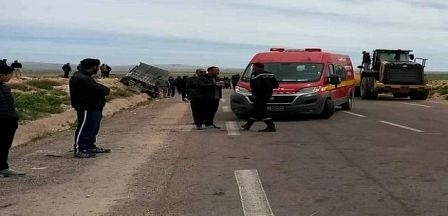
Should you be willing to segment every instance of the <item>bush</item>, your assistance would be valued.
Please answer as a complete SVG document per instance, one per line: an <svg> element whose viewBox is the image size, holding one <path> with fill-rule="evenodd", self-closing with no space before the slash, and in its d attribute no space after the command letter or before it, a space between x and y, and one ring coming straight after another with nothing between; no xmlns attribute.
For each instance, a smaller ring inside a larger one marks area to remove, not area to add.
<svg viewBox="0 0 448 216"><path fill-rule="evenodd" d="M440 95L447 95L448 93L448 88L446 87L440 87L442 88L438 88L437 91Z"/></svg>
<svg viewBox="0 0 448 216"><path fill-rule="evenodd" d="M135 93L130 91L126 89L116 88L118 87L113 87L111 88L111 92L106 98L107 102L108 101L118 98L124 98L133 96Z"/></svg>
<svg viewBox="0 0 448 216"><path fill-rule="evenodd" d="M56 81L55 81L44 79L40 80L30 80L25 82L27 85L41 89L49 90L53 89L54 86L61 86L62 84Z"/></svg>
<svg viewBox="0 0 448 216"><path fill-rule="evenodd" d="M14 94L15 102L18 112L19 116L22 121L29 120L33 120L53 114L60 113L64 112L62 105L65 101L65 97L60 97L53 95L46 94L45 92L33 92L35 93L23 94Z"/></svg>
<svg viewBox="0 0 448 216"><path fill-rule="evenodd" d="M12 84L8 84L8 85L11 89L18 90L26 92L27 91L31 91L32 89L31 87L25 84L19 83L10 83Z"/></svg>

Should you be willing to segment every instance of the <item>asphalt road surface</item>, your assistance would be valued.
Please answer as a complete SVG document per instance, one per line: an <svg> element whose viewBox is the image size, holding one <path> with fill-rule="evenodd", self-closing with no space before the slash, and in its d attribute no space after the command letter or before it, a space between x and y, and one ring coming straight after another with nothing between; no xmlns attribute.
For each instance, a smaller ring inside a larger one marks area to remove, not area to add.
<svg viewBox="0 0 448 216"><path fill-rule="evenodd" d="M63 132L12 150L11 165L29 172L26 177L0 178L0 215L218 215L260 215L281 215L316 216L339 215L347 216L380 215L408 216L417 215L448 215L448 105L423 101L397 100L386 96L376 101L356 100L352 112L337 111L329 121L305 117L281 117L276 120L278 133L259 133L255 131L264 127L263 123L256 123L251 131L239 131L238 127L243 123L230 112L228 90L216 118L217 124L223 129L192 130L189 104L181 102L178 98L159 101L148 106L122 112L104 121L99 138L99 145L111 148L113 153L92 159L75 159L71 157L72 131Z"/></svg>

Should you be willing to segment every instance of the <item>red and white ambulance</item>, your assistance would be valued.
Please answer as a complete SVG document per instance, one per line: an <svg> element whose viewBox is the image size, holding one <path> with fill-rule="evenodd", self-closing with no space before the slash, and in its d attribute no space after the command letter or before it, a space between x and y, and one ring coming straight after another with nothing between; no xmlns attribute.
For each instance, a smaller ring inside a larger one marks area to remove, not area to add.
<svg viewBox="0 0 448 216"><path fill-rule="evenodd" d="M335 106L340 106L345 110L350 110L353 104L354 90L354 73L351 59L348 55L325 52L318 48L295 49L273 48L268 52L258 53L253 57L240 79L236 87L235 92L231 97L231 107L233 112L237 117L244 118L249 115L252 105L252 99L250 85L250 77L253 68L252 64L257 62L264 63L264 70L275 75L280 84L278 89L275 89L273 97L268 104L268 112L275 114L316 114L323 118L330 118L335 111Z"/></svg>

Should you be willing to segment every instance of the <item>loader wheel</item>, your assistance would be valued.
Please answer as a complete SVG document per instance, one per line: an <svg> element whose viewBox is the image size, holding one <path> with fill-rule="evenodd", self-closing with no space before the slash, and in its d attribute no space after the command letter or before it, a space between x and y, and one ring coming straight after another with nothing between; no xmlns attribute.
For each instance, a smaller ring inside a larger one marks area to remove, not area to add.
<svg viewBox="0 0 448 216"><path fill-rule="evenodd" d="M410 99L413 100L426 100L428 98L429 94L429 90L422 90L424 91L412 92L410 94Z"/></svg>
<svg viewBox="0 0 448 216"><path fill-rule="evenodd" d="M396 98L405 98L409 97L409 94L403 93L393 93L393 97Z"/></svg>
<svg viewBox="0 0 448 216"><path fill-rule="evenodd" d="M363 77L361 81L361 89L360 87L361 93L361 98L364 99L376 99L378 95L374 88L374 77Z"/></svg>
<svg viewBox="0 0 448 216"><path fill-rule="evenodd" d="M320 113L319 117L323 119L328 119L333 115L335 111L335 107L334 102L329 99L327 99L324 104L324 107L322 113Z"/></svg>

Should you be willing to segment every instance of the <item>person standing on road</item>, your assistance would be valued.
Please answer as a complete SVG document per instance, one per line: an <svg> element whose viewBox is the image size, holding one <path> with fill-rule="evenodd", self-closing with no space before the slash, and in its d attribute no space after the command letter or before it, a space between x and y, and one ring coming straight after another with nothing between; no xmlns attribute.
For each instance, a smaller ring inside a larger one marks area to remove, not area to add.
<svg viewBox="0 0 448 216"><path fill-rule="evenodd" d="M99 71L100 61L97 59L85 59L81 61L80 68L81 70L74 73L69 82L70 95L72 106L77 111L77 128L75 134L74 157L81 158L86 158L95 157L97 153L109 153L111 149L104 149L96 146L96 137L99 132L103 109L106 103L105 97L110 93L110 88L96 82L91 76L95 74Z"/></svg>
<svg viewBox="0 0 448 216"><path fill-rule="evenodd" d="M62 69L64 73L63 77L65 78L69 78L69 74L72 70L70 64L71 63L67 63L63 65Z"/></svg>
<svg viewBox="0 0 448 216"><path fill-rule="evenodd" d="M197 69L196 71L196 75L188 78L186 82L186 86L188 98L190 100L190 104L192 112L194 122L194 126L195 124L197 130L202 130L204 122L205 114L204 94L203 93L199 87L199 79L204 76L206 75L206 71L203 69Z"/></svg>
<svg viewBox="0 0 448 216"><path fill-rule="evenodd" d="M5 83L9 82L13 75L14 68L4 65L0 65L0 176L6 177L12 175L25 175L25 172L16 171L9 168L7 161L10 149L12 145L15 133L18 127L18 122L19 118L15 107L14 100L11 93L11 90Z"/></svg>
<svg viewBox="0 0 448 216"><path fill-rule="evenodd" d="M273 94L273 89L277 89L279 85L274 75L268 72L264 71L264 64L260 63L253 63L253 71L251 75L250 84L253 100L254 100L253 107L250 114L250 118L248 119L246 124L242 125L242 129L248 131L254 123L254 122L258 120L263 120L268 127L258 132L275 132L276 128L267 110L267 104Z"/></svg>
<svg viewBox="0 0 448 216"><path fill-rule="evenodd" d="M18 60L15 60L11 65L12 68L14 68L14 70L16 78L18 78L22 77L22 65L19 61L18 63Z"/></svg>
<svg viewBox="0 0 448 216"><path fill-rule="evenodd" d="M240 79L240 75L238 74L234 74L236 75L232 75L231 79L232 85L233 90L235 90L237 84Z"/></svg>
<svg viewBox="0 0 448 216"><path fill-rule="evenodd" d="M170 97L174 97L175 96L176 88L176 80L172 77L170 76L168 79L170 86Z"/></svg>
<svg viewBox="0 0 448 216"><path fill-rule="evenodd" d="M220 71L218 67L212 66L207 69L207 75L200 79L200 86L204 92L204 96L205 114L205 127L210 128L221 129L214 124L214 118L219 106L220 99L222 98L222 87L224 86L224 82L218 77Z"/></svg>
<svg viewBox="0 0 448 216"><path fill-rule="evenodd" d="M179 76L176 82L177 88L179 93L182 97L182 101L187 102L189 102L187 90L187 82L189 78L187 76L183 76L181 79Z"/></svg>

